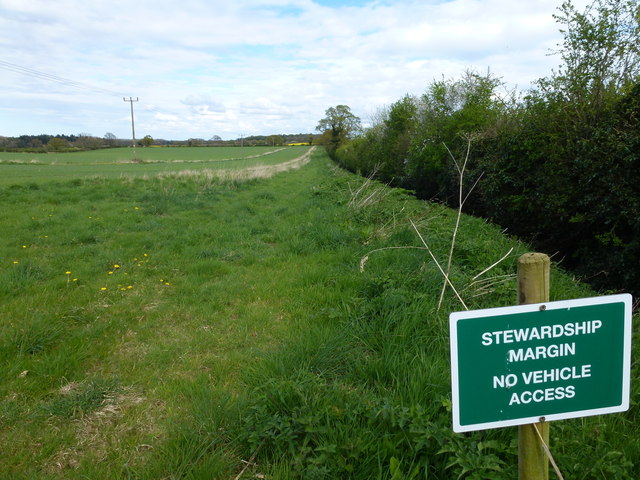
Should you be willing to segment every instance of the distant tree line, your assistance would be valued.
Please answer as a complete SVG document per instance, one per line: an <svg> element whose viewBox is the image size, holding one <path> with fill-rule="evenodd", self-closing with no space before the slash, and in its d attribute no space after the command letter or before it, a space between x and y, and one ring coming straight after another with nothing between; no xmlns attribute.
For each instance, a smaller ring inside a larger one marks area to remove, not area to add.
<svg viewBox="0 0 640 480"><path fill-rule="evenodd" d="M131 139L118 139L113 133L107 133L103 138L81 133L77 135L23 135L16 137L6 137L0 136L0 151L29 152L37 153L56 152L83 151L103 148L126 147L131 145ZM312 133L299 133L297 134L280 134L264 136L251 136L228 140L224 140L219 136L215 135L207 140L200 138L190 138L186 140L175 140L155 139L148 135L136 141L137 145L142 147L157 146L187 146L191 147L204 146L281 146L296 143L306 143L310 145L316 143L319 136Z"/></svg>
<svg viewBox="0 0 640 480"><path fill-rule="evenodd" d="M162 141L165 145L184 146L281 146L293 143L303 143L314 144L318 136L312 133L300 133L296 134L285 134L257 135L235 138L237 139L223 140L219 135L213 135L210 139L206 140L202 138L191 138L185 141Z"/></svg>
<svg viewBox="0 0 640 480"><path fill-rule="evenodd" d="M507 232L531 239L538 248L551 254L600 289L625 290L640 295L640 122L640 11L637 0L596 0L583 12L577 11L570 1L563 3L555 17L562 26L564 41L557 47L563 65L549 77L538 80L527 93L503 93L503 83L490 73L468 72L459 79L434 80L422 96L406 96L379 112L365 132L353 139L343 138L328 150L346 168L413 191L421 198L443 202L457 207L460 176L457 166L468 156L469 162L463 180L465 193L472 192L464 207L468 212L488 218L507 228Z"/></svg>
<svg viewBox="0 0 640 480"><path fill-rule="evenodd" d="M66 135L62 134L54 135L45 134L35 135L23 135L16 137L8 137L0 136L0 151L9 151L42 153L51 152L80 151L126 146L130 144L130 140L117 139L115 135L111 133L107 133L104 137L96 137L85 133L81 133L76 135Z"/></svg>

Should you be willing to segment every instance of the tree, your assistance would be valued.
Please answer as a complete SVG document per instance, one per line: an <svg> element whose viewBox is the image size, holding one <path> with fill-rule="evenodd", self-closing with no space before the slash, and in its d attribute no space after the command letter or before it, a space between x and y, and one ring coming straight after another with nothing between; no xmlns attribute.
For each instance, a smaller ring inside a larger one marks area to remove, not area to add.
<svg viewBox="0 0 640 480"><path fill-rule="evenodd" d="M140 142L144 147L148 147L154 143L154 140L150 135L146 135Z"/></svg>
<svg viewBox="0 0 640 480"><path fill-rule="evenodd" d="M88 133L79 133L76 140L74 144L77 148L84 149L99 149L102 145L102 140L96 137L95 137Z"/></svg>
<svg viewBox="0 0 640 480"><path fill-rule="evenodd" d="M69 145L67 141L62 138L58 137L55 137L50 139L47 145L49 150L54 151L61 151L67 149Z"/></svg>
<svg viewBox="0 0 640 480"><path fill-rule="evenodd" d="M631 88L640 74L640 7L637 0L595 0L582 13L576 10L571 0L566 0L554 17L560 25L564 38L557 51L564 63L550 79L542 79L538 83L547 96L573 103L579 120L584 121L586 112L603 109L615 97Z"/></svg>
<svg viewBox="0 0 640 480"><path fill-rule="evenodd" d="M201 146L205 144L205 140L201 138L189 138L187 142L188 146L190 147L194 147Z"/></svg>
<svg viewBox="0 0 640 480"><path fill-rule="evenodd" d="M406 175L406 165L408 161L408 156L417 123L416 118L418 107L417 100L407 94L405 97L391 105L383 122L380 150L382 155L381 162L381 172L382 176L398 182L400 178Z"/></svg>
<svg viewBox="0 0 640 480"><path fill-rule="evenodd" d="M267 140L267 144L271 146L279 145L283 145L284 143L284 138L280 135L271 135L265 140Z"/></svg>
<svg viewBox="0 0 640 480"><path fill-rule="evenodd" d="M338 105L335 107L331 107L325 111L325 118L321 119L315 129L323 134L323 142L329 153L332 157L338 148L347 141L353 138L362 131L360 118L354 115L348 106L344 105Z"/></svg>
<svg viewBox="0 0 640 480"><path fill-rule="evenodd" d="M110 147L111 147L115 146L117 139L117 138L113 133L109 132L107 132L104 136L105 144Z"/></svg>
<svg viewBox="0 0 640 480"><path fill-rule="evenodd" d="M490 73L482 74L467 70L460 79L445 79L433 82L421 98L417 114L417 124L406 166L407 180L406 187L416 191L417 195L422 198L437 198L444 201L456 201L458 189L458 173L450 157L465 158L469 137L488 136L509 102L499 96L497 90L502 84L501 80Z"/></svg>
<svg viewBox="0 0 640 480"><path fill-rule="evenodd" d="M564 36L556 52L562 59L561 65L550 77L539 80L510 121L497 126L498 134L483 150L483 157L477 159L485 174L478 189L481 193L484 213L516 235L535 239L536 247L542 251L558 251L566 267L576 269L598 287L637 290L640 278L631 266L640 261L640 195L638 191L638 119L640 115L640 88L636 83L640 75L640 9L637 0L594 0L580 13L569 0L564 2L555 16Z"/></svg>

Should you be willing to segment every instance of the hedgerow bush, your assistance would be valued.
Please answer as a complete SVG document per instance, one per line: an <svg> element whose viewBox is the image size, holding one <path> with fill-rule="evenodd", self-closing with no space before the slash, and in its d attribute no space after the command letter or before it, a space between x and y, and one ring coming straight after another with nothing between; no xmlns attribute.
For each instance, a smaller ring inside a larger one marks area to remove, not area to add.
<svg viewBox="0 0 640 480"><path fill-rule="evenodd" d="M640 295L640 270L634 267L640 263L640 139L640 26L638 1L596 0L584 13L578 12L570 1L563 3L555 17L563 28L564 39L558 50L562 60L562 66L549 77L540 79L526 95L501 94L502 82L490 73L483 75L468 71L461 79L434 81L422 97L405 97L382 112L376 124L362 136L340 148L334 157L345 167L413 191L419 198L436 200L457 208L460 174L455 163L470 153L463 191L470 192L464 210L490 219L514 234L527 238L539 249L552 254L598 288L605 290L626 290Z"/></svg>

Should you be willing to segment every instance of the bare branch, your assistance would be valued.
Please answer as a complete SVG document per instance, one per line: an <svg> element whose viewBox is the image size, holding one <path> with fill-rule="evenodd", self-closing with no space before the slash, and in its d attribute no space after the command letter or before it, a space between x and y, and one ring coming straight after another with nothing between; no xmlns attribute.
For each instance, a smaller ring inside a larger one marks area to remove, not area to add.
<svg viewBox="0 0 640 480"><path fill-rule="evenodd" d="M468 310L468 308L456 289L449 279L448 275L442 268L440 264L435 257L422 236L413 222L410 218L410 223L418 235L423 244L431 257L436 264L438 268L443 275L446 281L452 289L459 300L465 309Z"/></svg>

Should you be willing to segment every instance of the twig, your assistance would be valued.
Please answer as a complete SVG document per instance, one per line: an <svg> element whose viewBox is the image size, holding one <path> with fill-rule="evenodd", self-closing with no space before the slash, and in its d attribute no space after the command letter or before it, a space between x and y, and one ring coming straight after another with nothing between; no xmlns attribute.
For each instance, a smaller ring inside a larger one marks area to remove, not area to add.
<svg viewBox="0 0 640 480"><path fill-rule="evenodd" d="M479 182L482 178L484 174L482 171L472 186L462 202L462 204L466 203L467 200Z"/></svg>
<svg viewBox="0 0 640 480"><path fill-rule="evenodd" d="M472 281L476 280L479 277L496 266L504 260L511 254L514 249L514 247L512 247L503 257L493 264L472 278Z"/></svg>
<svg viewBox="0 0 640 480"><path fill-rule="evenodd" d="M234 480L240 480L243 475L245 472L249 467L250 466L254 465L253 463L259 451L262 446L262 442L256 449L248 461L245 462L245 465L238 475L236 476Z"/></svg>
<svg viewBox="0 0 640 480"><path fill-rule="evenodd" d="M549 460L552 465L557 476L559 480L565 480L557 465L551 453L549 448L545 442L536 425L537 424L532 424L532 425L540 440L543 448Z"/></svg>
<svg viewBox="0 0 640 480"><path fill-rule="evenodd" d="M459 294L457 290L451 282L449 278L447 273L443 270L440 264L437 260L425 241L412 220L410 218L410 222L426 249L433 260L436 264L438 268L443 275L447 283L452 289L459 300L465 309L468 310L468 308Z"/></svg>
<svg viewBox="0 0 640 480"><path fill-rule="evenodd" d="M478 178L464 199L463 196L463 182L467 164L469 159L471 147L471 135L467 139L467 149L463 164L460 166L452 153L446 144L444 145L453 161L459 174L459 205L457 213L456 222L453 233L447 265L446 279L450 274L454 249L462 213L462 209L464 204L475 187L478 183L482 175ZM437 310L439 311L441 307L446 289L447 284L445 281L442 287Z"/></svg>

